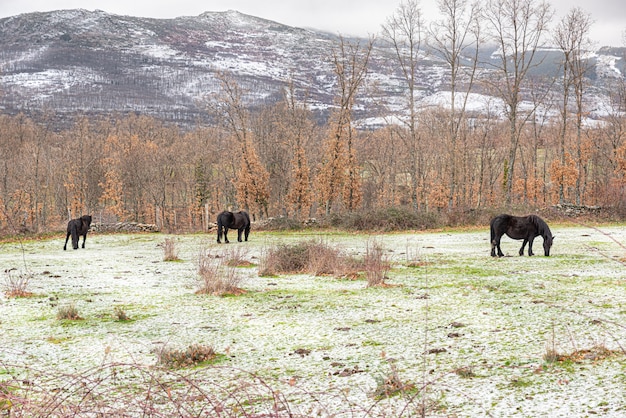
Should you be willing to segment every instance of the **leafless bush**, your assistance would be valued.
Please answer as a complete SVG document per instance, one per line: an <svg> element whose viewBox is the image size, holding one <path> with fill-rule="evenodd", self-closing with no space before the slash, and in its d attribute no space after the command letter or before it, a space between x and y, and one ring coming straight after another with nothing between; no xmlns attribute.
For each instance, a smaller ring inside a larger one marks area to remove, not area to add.
<svg viewBox="0 0 626 418"><path fill-rule="evenodd" d="M344 276L352 275L356 276L358 268L354 259L346 255L341 251L321 242L309 247L308 260L306 271L317 276L325 275Z"/></svg>
<svg viewBox="0 0 626 418"><path fill-rule="evenodd" d="M32 274L28 272L18 272L16 268L13 268L5 270L4 292L7 297L28 297L33 295L28 289L29 284L32 277Z"/></svg>
<svg viewBox="0 0 626 418"><path fill-rule="evenodd" d="M364 262L364 266L367 279L367 287L379 286L383 286L388 273L391 267L388 257L384 253L384 249L380 243L375 241L368 241L366 251Z"/></svg>
<svg viewBox="0 0 626 418"><path fill-rule="evenodd" d="M355 264L353 260L345 255L339 250L317 240L310 240L291 244L279 245L268 250L262 259L259 271L259 276L269 276L278 274L293 273L308 273L316 275L323 275L330 274L340 276L347 275L355 271Z"/></svg>
<svg viewBox="0 0 626 418"><path fill-rule="evenodd" d="M7 410L7 417L29 417L52 418L70 416L126 417L143 416L157 418L176 416L186 416L302 418L312 416L361 416L365 418L380 418L390 416L386 402L390 398L383 393L381 397L363 404L350 399L346 391L332 388L323 392L312 392L300 387L297 380L282 381L278 379L266 378L234 368L214 366L189 368L151 366L136 364L107 363L97 367L71 374L11 365L0 364L0 371L5 377L0 383L0 409L0 415ZM419 413L423 408L417 397L405 396L403 401L405 405L397 407L404 412L402 416L428 416ZM206 346L198 346L190 351L196 353L199 347L209 350ZM28 380L16 376L28 376ZM9 369L12 373L2 373Z"/></svg>
<svg viewBox="0 0 626 418"><path fill-rule="evenodd" d="M195 292L198 294L207 294L221 296L228 294L240 294L244 291L238 287L241 280L234 267L224 266L223 258L216 258L206 251L201 251L198 260L198 281L199 289Z"/></svg>
<svg viewBox="0 0 626 418"><path fill-rule="evenodd" d="M165 238L164 242L160 245L163 249L164 253L164 261L179 261L178 252L176 246L176 242L175 238Z"/></svg>
<svg viewBox="0 0 626 418"><path fill-rule="evenodd" d="M241 246L230 246L225 250L223 254L224 260L225 265L231 267L238 267L249 266L253 264L247 259L249 251L247 247Z"/></svg>

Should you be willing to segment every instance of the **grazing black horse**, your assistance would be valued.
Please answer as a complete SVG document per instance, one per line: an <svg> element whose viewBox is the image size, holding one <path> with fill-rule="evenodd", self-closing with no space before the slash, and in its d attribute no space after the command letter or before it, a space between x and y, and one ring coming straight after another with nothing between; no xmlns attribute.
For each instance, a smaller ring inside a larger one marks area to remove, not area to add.
<svg viewBox="0 0 626 418"><path fill-rule="evenodd" d="M543 237L543 244L545 256L549 256L551 247L553 243L553 236L549 227L539 216L531 215L523 217L519 217L506 214L501 214L492 219L490 225L491 247L491 256L495 257L497 248L497 254L500 258L504 255L501 250L500 245L501 237L505 234L511 238L519 240L520 239L524 240L519 252L520 257L524 254L524 247L528 242L528 256L534 255L532 249L534 238L540 235Z"/></svg>
<svg viewBox="0 0 626 418"><path fill-rule="evenodd" d="M88 232L92 221L92 217L88 215L85 215L80 218L72 220L68 222L66 239L65 244L63 249L66 250L67 245L70 235L72 238L72 245L75 250L79 248L79 240L80 236L83 236L82 248L85 248L85 244L86 238Z"/></svg>
<svg viewBox="0 0 626 418"><path fill-rule="evenodd" d="M249 216L246 211L242 211L235 213L228 211L224 211L217 216L217 226L218 230L217 237L217 243L221 243L222 232L224 234L224 243L229 243L227 235L229 229L238 229L238 242L242 242L242 232L245 232L245 241L248 241L249 234L251 225Z"/></svg>

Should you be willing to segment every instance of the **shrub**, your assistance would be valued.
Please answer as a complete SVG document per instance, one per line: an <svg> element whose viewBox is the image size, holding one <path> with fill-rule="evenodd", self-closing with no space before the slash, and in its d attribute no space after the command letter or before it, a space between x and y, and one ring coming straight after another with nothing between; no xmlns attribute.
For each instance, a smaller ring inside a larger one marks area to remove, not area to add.
<svg viewBox="0 0 626 418"><path fill-rule="evenodd" d="M372 241L367 244L366 254L364 261L364 266L367 279L367 287L382 286L391 267L387 256L384 255L384 250L380 243Z"/></svg>
<svg viewBox="0 0 626 418"><path fill-rule="evenodd" d="M31 292L27 290L29 285L32 274L27 272L22 272L14 273L18 269L13 268L5 270L4 294L8 297L28 297L33 296Z"/></svg>
<svg viewBox="0 0 626 418"><path fill-rule="evenodd" d="M253 264L247 260L248 252L248 248L243 246L229 246L223 254L225 266L234 267L250 266Z"/></svg>
<svg viewBox="0 0 626 418"><path fill-rule="evenodd" d="M238 287L240 278L234 268L230 267L224 267L221 258L212 257L207 251L202 251L199 256L198 265L199 289L195 292L198 294L209 294L219 296L230 294L238 295L244 292Z"/></svg>
<svg viewBox="0 0 626 418"><path fill-rule="evenodd" d="M316 275L332 274L339 275L344 275L354 269L354 261L345 256L337 249L333 248L322 242L317 240L309 240L291 244L282 244L268 250L262 259L259 271L259 276L269 276L283 273L308 273Z"/></svg>

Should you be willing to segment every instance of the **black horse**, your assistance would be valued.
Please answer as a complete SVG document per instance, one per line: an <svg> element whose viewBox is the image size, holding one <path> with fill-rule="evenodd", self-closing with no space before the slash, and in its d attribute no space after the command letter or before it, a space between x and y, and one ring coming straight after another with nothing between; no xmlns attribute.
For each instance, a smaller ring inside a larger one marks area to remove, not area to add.
<svg viewBox="0 0 626 418"><path fill-rule="evenodd" d="M492 219L490 224L491 246L491 256L495 257L497 248L497 254L500 258L504 255L501 250L500 245L501 237L505 234L511 238L519 240L520 239L524 240L519 252L520 257L524 254L524 247L528 242L528 256L534 255L532 249L534 238L540 235L543 237L543 244L545 256L549 256L554 237L548 225L539 216L531 215L523 217L519 217L506 214L501 214Z"/></svg>
<svg viewBox="0 0 626 418"><path fill-rule="evenodd" d="M85 244L86 238L88 232L92 221L92 217L88 215L85 215L80 218L72 220L68 222L66 239L65 244L63 249L66 250L67 245L70 235L72 238L72 245L75 250L79 248L79 240L80 236L83 236L82 248L85 248Z"/></svg>
<svg viewBox="0 0 626 418"><path fill-rule="evenodd" d="M217 216L217 226L218 230L217 237L217 243L221 243L222 232L224 234L224 243L229 243L227 235L229 229L238 229L238 242L242 242L242 232L245 232L245 241L248 241L251 225L249 216L246 211L242 211L235 213L228 211L224 211Z"/></svg>

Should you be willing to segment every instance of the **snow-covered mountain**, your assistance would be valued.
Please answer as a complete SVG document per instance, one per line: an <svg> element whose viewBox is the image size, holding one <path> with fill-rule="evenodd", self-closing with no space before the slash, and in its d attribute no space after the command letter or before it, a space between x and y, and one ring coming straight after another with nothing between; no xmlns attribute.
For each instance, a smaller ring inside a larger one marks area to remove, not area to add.
<svg viewBox="0 0 626 418"><path fill-rule="evenodd" d="M292 81L322 120L333 101L334 72L329 57L339 37L325 32L296 28L232 11L169 19L139 18L78 9L43 13L29 13L0 20L0 111L10 114L21 112L34 116L50 111L60 120L69 121L76 115L110 115L115 113L138 112L183 125L210 121L206 103L211 94L217 92L220 84L217 75L221 72L231 74L248 93L246 98L251 105L269 103L280 99L285 85ZM360 120L372 120L392 113L403 88L391 50L381 42L377 42L371 56L367 91L358 104ZM440 103L446 87L446 66L436 55L426 50L420 66L420 93L424 104ZM624 49L605 48L592 55L596 71L591 75L596 94L601 95L607 84L625 74ZM547 73L556 71L554 64L540 67ZM353 43L367 44L367 40L348 39ZM485 48L484 56L488 57L493 51ZM477 91L481 101L486 98Z"/></svg>

